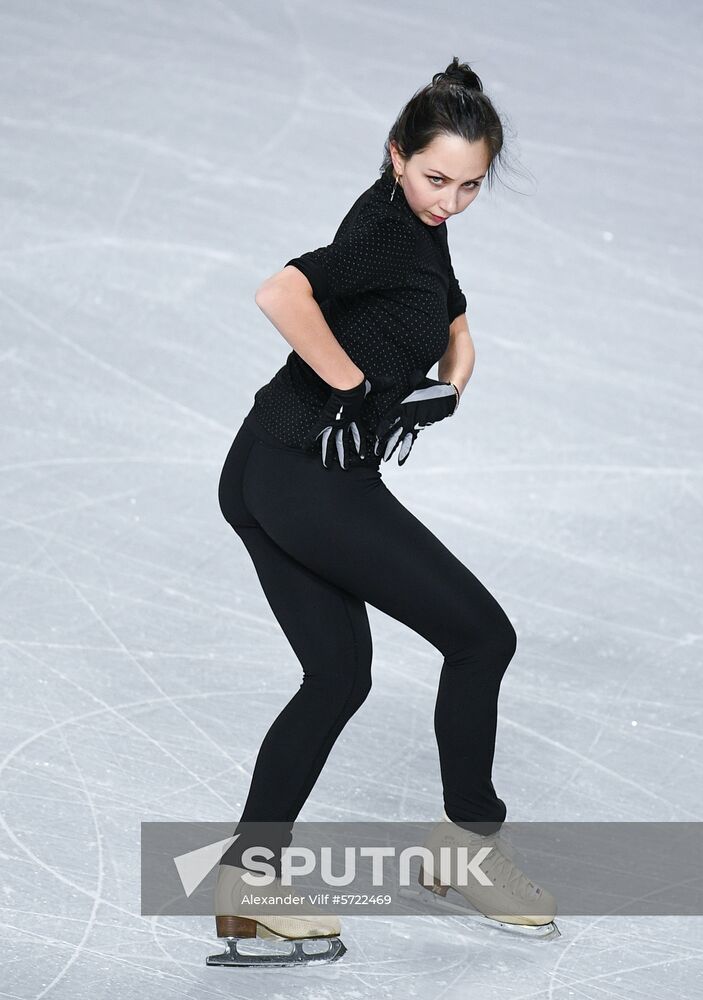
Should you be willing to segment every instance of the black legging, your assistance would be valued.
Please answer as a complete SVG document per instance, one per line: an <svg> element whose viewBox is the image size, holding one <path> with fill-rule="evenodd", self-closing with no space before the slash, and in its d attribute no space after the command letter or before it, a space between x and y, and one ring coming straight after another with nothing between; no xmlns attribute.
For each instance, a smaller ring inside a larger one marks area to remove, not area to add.
<svg viewBox="0 0 703 1000"><path fill-rule="evenodd" d="M473 574L384 485L377 464L324 468L320 456L286 446L266 432L250 411L229 449L218 485L221 512L247 548L269 604L303 668L303 683L267 731L257 758L241 822L278 822L291 829L343 727L364 701L371 688L372 642L365 603L372 605L425 637L444 656L434 714L445 808L449 818L485 833L498 829L506 818L506 804L497 797L491 780L500 682L516 648L516 633L501 606ZM240 854L247 842L242 835L223 856L224 863L241 865ZM398 691L398 706L402 713L403 690Z"/></svg>

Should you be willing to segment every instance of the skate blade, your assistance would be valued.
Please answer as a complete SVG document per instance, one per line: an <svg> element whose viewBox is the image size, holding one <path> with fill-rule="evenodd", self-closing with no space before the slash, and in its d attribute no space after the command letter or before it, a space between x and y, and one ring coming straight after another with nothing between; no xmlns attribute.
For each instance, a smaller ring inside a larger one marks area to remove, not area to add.
<svg viewBox="0 0 703 1000"><path fill-rule="evenodd" d="M418 884L417 888L412 886L399 888L399 895L411 901L421 904L424 912L430 915L446 915L474 919L484 926L505 931L513 935L545 940L560 937L561 933L554 921L541 925L514 924L488 917L473 907L471 903L453 888L448 889L447 896L441 896Z"/></svg>
<svg viewBox="0 0 703 1000"><path fill-rule="evenodd" d="M291 967L315 964L326 964L337 960L343 956L347 950L340 937L328 937L297 939L288 939L277 936L275 940L255 938L225 938L225 952L207 957L205 965L227 967L252 967L256 966L275 967Z"/></svg>

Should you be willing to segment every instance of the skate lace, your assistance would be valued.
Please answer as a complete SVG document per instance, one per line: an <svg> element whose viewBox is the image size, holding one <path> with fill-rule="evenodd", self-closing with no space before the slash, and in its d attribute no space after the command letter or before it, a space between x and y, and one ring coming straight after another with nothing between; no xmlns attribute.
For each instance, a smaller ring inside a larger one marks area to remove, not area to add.
<svg viewBox="0 0 703 1000"><path fill-rule="evenodd" d="M541 888L534 883L505 855L501 849L506 842L502 840L499 835L493 835L485 838L487 846L492 846L491 853L478 865L494 883L498 881L510 891L524 898L533 898L541 893Z"/></svg>

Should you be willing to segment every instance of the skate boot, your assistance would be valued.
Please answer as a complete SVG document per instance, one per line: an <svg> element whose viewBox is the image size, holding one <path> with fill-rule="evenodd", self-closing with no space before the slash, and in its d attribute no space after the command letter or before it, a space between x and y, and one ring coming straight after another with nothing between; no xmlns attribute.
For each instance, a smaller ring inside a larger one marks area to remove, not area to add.
<svg viewBox="0 0 703 1000"><path fill-rule="evenodd" d="M220 863L215 893L216 936L226 938L226 950L221 954L208 956L206 965L227 966L293 966L328 963L340 958L347 951L339 937L341 926L338 918L330 915L317 914L311 904L301 905L295 914L280 914L250 913L251 906L242 907L243 894L277 895L283 896L296 890L281 885L280 877L264 887L252 887L242 880L246 869ZM326 945L322 950L315 950L315 944ZM257 939L268 939L264 945ZM239 942L247 942L249 946L242 946ZM314 947L304 948L305 943Z"/></svg>
<svg viewBox="0 0 703 1000"><path fill-rule="evenodd" d="M443 811L443 819L432 830L423 846L431 850L434 861L434 874L426 875L421 865L418 880L421 885L443 900L451 889L462 896L485 922L513 932L541 938L561 936L554 920L557 911L556 900L550 892L531 881L513 862L514 852L511 845L499 832L485 836L465 830L456 824ZM490 853L476 865L493 884L483 885L468 869L468 864L481 848L490 848ZM443 879L440 867L440 847L450 848L450 865ZM462 862L455 851L459 847L467 848L467 862ZM450 898L448 912L461 912ZM458 879L458 864L462 864L462 880Z"/></svg>

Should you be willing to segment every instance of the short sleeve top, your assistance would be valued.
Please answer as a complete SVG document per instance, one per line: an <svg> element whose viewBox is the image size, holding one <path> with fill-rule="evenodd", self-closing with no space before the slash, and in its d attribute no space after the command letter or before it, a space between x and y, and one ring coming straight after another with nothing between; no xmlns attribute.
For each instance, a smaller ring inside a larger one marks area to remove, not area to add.
<svg viewBox="0 0 703 1000"><path fill-rule="evenodd" d="M367 396L359 418L369 433L364 450L369 464L378 464L373 455L373 432L380 418L407 393L409 373L419 368L426 374L448 347L450 322L466 311L466 300L453 270L448 244L446 223L424 223L409 206L400 184L394 187L394 177L384 173L358 197L340 224L332 242L288 260L285 266L294 266L306 276L327 323L346 353L365 374L392 376L394 388ZM330 386L293 350L274 377L254 394L253 414L266 431L290 447L300 447L329 396Z"/></svg>

